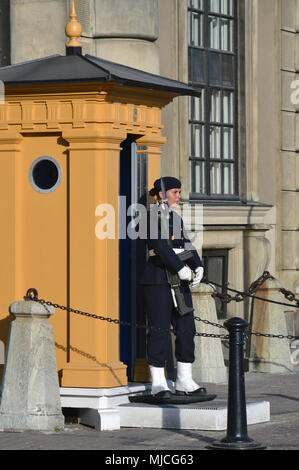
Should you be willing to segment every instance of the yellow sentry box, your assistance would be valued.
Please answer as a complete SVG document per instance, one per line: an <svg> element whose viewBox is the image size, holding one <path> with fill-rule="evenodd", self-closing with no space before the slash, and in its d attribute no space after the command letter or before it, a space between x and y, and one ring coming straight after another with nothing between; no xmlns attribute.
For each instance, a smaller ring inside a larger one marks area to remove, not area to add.
<svg viewBox="0 0 299 470"><path fill-rule="evenodd" d="M162 135L161 109L177 96L197 93L185 84L82 54L80 44L76 41L67 45L65 56L57 55L29 62L1 68L0 79L5 83L5 101L0 106L0 130L1 204L2 226L0 234L0 244L2 267L0 277L1 292L0 299L0 340L6 343L10 318L7 312L10 303L23 298L28 288L36 288L40 298L85 311L117 319L119 318L119 258L118 217L116 217L116 237L99 239L94 231L97 223L96 208L101 204L109 204L118 212L121 149L128 136L134 136L134 142L146 152L148 161L148 183L150 187L155 179L159 177L161 146L166 140ZM60 385L66 387L114 387L127 384L127 367L119 358L119 327L115 324L57 310L52 321L54 329Z"/></svg>

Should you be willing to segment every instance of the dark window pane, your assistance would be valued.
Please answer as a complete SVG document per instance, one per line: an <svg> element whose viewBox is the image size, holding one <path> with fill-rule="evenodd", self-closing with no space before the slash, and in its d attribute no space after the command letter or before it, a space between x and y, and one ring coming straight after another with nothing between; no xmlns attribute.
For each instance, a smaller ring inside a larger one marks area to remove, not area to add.
<svg viewBox="0 0 299 470"><path fill-rule="evenodd" d="M55 186L58 180L59 175L57 166L50 160L45 159L40 161L34 166L32 174L33 176L33 180L36 186L42 190L46 190L50 189Z"/></svg>
<svg viewBox="0 0 299 470"><path fill-rule="evenodd" d="M220 85L221 81L221 66L220 68L221 62L221 57L219 53L216 53L213 52L209 53L209 80L211 85Z"/></svg>
<svg viewBox="0 0 299 470"><path fill-rule="evenodd" d="M224 258L220 257L212 256L213 257L208 257L208 264L209 280L212 280L211 279L216 283L222 285L223 281ZM216 297L216 308L219 318L223 318L225 316L221 314L222 312L222 303L220 299ZM220 293L222 293L222 288L218 286L216 286L216 290Z"/></svg>
<svg viewBox="0 0 299 470"><path fill-rule="evenodd" d="M205 66L205 52L197 49L189 48L189 79L190 81L198 83L198 82L203 83L206 81Z"/></svg>
<svg viewBox="0 0 299 470"><path fill-rule="evenodd" d="M228 250L223 250L219 249L211 250L203 250L203 260L205 275L210 282L218 284L214 286L219 293L224 293L226 288L222 287L227 283L228 269ZM215 299L216 305L217 314L219 319L224 319L227 315L227 304L216 297Z"/></svg>
<svg viewBox="0 0 299 470"><path fill-rule="evenodd" d="M234 82L233 77L234 79L234 75L233 70L234 72L233 56L225 54L223 54L222 59L222 74L223 78L222 80L222 84L226 86L233 86Z"/></svg>

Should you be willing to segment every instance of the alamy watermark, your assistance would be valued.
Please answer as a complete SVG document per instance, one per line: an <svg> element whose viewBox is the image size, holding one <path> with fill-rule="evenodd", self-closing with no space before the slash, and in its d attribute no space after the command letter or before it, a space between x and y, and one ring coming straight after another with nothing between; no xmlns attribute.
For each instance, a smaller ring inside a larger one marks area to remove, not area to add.
<svg viewBox="0 0 299 470"><path fill-rule="evenodd" d="M191 241L190 246L185 246L186 250L194 248L192 244L192 234L196 233L197 243L199 242L198 235L202 237L203 227L203 206L199 204L194 205L187 203L177 206L172 209L174 216L170 216L167 207L155 204L150 206L149 211L145 205L136 203L127 207L127 201L125 196L119 196L118 201L118 213L115 209L113 205L106 203L99 204L95 210L95 216L99 218L95 226L95 234L98 240L113 239L129 239L134 240L141 239L145 240L149 237L152 239L168 239L171 231L175 239L179 239L183 238ZM171 229L169 222L171 219Z"/></svg>
<svg viewBox="0 0 299 470"><path fill-rule="evenodd" d="M299 80L293 80L290 85L291 89L295 89L294 90L292 93L291 91L290 100L293 105L299 104Z"/></svg>

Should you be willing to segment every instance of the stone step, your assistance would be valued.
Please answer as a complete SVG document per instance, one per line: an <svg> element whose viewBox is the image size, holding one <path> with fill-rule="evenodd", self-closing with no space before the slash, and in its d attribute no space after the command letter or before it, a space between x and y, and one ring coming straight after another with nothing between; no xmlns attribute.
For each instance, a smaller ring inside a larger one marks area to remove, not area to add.
<svg viewBox="0 0 299 470"><path fill-rule="evenodd" d="M61 406L65 408L80 408L80 422L100 430L113 430L121 427L148 428L216 430L225 430L227 426L227 398L217 398L213 401L184 405L152 405L140 403L129 403L129 395L150 393L150 384L131 383L126 386L107 389L60 388ZM253 401L247 400L247 425L270 421L270 403L266 401Z"/></svg>
<svg viewBox="0 0 299 470"><path fill-rule="evenodd" d="M120 427L148 428L171 429L186 429L209 430L213 431L224 430L227 428L227 407L226 400L217 399L212 402L184 405L153 405L138 403L132 403L120 404L117 408L120 414ZM249 425L270 421L270 403L266 401L249 402L246 403L247 417L247 424Z"/></svg>

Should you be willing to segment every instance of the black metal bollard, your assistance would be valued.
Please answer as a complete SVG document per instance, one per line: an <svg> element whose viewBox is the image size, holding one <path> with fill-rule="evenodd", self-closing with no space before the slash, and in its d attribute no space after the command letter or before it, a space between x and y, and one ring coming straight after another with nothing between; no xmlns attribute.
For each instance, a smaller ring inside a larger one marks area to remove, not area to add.
<svg viewBox="0 0 299 470"><path fill-rule="evenodd" d="M210 449L243 450L250 450L265 449L266 447L256 442L252 439L248 437L247 430L247 416L245 390L244 367L244 353L243 349L245 334L245 330L249 324L243 319L234 317L224 322L224 326L228 329L229 335L229 372L228 395L227 424L227 432L226 437L219 441L217 441L206 447Z"/></svg>

